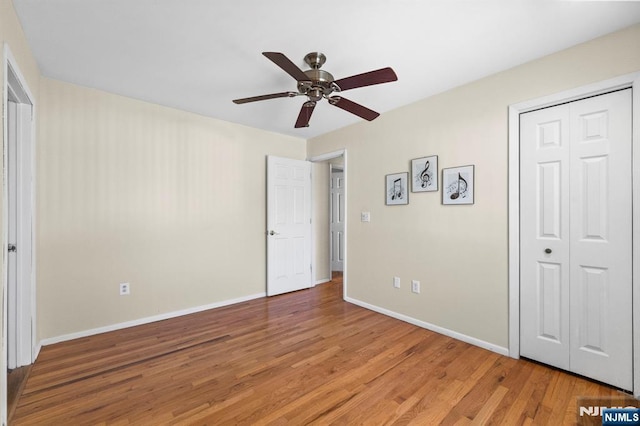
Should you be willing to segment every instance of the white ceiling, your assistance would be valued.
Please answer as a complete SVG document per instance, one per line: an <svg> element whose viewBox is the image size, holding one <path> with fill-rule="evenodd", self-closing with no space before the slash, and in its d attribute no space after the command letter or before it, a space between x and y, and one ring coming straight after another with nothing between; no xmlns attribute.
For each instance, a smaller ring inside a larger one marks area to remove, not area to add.
<svg viewBox="0 0 640 426"><path fill-rule="evenodd" d="M339 0L310 1L292 0L13 0L29 42L43 74L48 77L254 127L307 139L362 120L324 101L316 106L309 128L297 129L293 127L304 98L282 98L241 105L232 104L233 99L279 92L296 90L296 81L262 55L263 50L282 52L301 68L307 69L302 58L311 51L326 53L327 61L323 67L337 79L388 66L396 71L399 81L344 92L344 97L382 113L488 75L640 22L640 2L524 0Z"/></svg>

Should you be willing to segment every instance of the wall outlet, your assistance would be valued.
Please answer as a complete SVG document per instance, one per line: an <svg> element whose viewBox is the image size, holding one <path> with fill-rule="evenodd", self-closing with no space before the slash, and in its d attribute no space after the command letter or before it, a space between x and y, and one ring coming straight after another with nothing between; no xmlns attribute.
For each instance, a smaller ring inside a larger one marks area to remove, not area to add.
<svg viewBox="0 0 640 426"><path fill-rule="evenodd" d="M393 284L394 288L400 288L400 278L398 277L394 277L393 280Z"/></svg>
<svg viewBox="0 0 640 426"><path fill-rule="evenodd" d="M120 283L119 286L119 293L121 296L124 295L129 295L130 293L130 284L128 283Z"/></svg>
<svg viewBox="0 0 640 426"><path fill-rule="evenodd" d="M370 222L370 212L361 212L361 222Z"/></svg>
<svg viewBox="0 0 640 426"><path fill-rule="evenodd" d="M420 281L414 280L412 280L412 292L415 293L419 294L420 292Z"/></svg>

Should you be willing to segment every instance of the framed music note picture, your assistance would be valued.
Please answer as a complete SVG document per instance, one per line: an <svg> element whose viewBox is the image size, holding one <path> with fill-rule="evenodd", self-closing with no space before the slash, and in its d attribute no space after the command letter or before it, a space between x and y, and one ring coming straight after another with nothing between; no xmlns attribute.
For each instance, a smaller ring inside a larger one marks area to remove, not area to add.
<svg viewBox="0 0 640 426"><path fill-rule="evenodd" d="M386 189L386 205L408 205L408 172L404 172L402 173L398 173L386 175L385 179L386 183L385 187Z"/></svg>
<svg viewBox="0 0 640 426"><path fill-rule="evenodd" d="M412 193L413 192L429 192L438 191L438 155L424 157L411 160Z"/></svg>
<svg viewBox="0 0 640 426"><path fill-rule="evenodd" d="M446 168L442 168L442 181L443 185L442 196L442 204L447 205L451 205L474 204L474 165Z"/></svg>

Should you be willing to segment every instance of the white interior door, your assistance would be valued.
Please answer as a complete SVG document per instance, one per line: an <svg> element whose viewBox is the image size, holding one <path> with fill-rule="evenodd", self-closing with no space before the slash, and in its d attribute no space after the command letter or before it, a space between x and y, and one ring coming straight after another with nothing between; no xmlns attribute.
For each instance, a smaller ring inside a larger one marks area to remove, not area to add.
<svg viewBox="0 0 640 426"><path fill-rule="evenodd" d="M332 170L331 174L330 191L330 210L330 241L331 271L343 271L344 267L344 215L345 211L344 186L344 174L343 170L337 171Z"/></svg>
<svg viewBox="0 0 640 426"><path fill-rule="evenodd" d="M267 294L271 296L311 287L311 162L271 156L267 156Z"/></svg>
<svg viewBox="0 0 640 426"><path fill-rule="evenodd" d="M566 370L570 370L569 353L569 231L568 227L569 219L569 104L521 115L521 322L520 346L522 355Z"/></svg>
<svg viewBox="0 0 640 426"><path fill-rule="evenodd" d="M7 184L7 261L7 367L11 369L33 363L33 333L32 314L33 304L32 271L32 165L31 120L32 108L30 104L7 101Z"/></svg>
<svg viewBox="0 0 640 426"><path fill-rule="evenodd" d="M18 212L18 182L17 137L18 133L17 116L17 102L8 101L7 116L7 134L8 138L7 149L7 210L8 214L7 218L8 224L7 237L8 241L7 254L7 318L8 324L7 361L9 370L18 367L19 339L19 303L18 292L19 288L17 274L17 254L16 250L18 230L17 224Z"/></svg>
<svg viewBox="0 0 640 426"><path fill-rule="evenodd" d="M520 346L522 355L626 389L632 390L632 251L631 90L624 90L521 115L521 336Z"/></svg>

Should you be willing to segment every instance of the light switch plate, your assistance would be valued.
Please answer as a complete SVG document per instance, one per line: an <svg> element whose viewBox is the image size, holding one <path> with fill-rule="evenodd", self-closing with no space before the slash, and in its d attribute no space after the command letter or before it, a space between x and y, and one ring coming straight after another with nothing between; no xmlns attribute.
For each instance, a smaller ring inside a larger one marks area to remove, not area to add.
<svg viewBox="0 0 640 426"><path fill-rule="evenodd" d="M370 222L370 212L361 212L361 222Z"/></svg>

